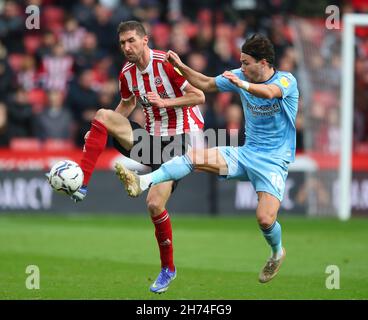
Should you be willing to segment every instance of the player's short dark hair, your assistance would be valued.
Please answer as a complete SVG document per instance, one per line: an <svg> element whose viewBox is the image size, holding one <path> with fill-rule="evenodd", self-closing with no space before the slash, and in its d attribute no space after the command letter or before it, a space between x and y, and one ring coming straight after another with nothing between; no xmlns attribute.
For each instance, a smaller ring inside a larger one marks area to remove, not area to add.
<svg viewBox="0 0 368 320"><path fill-rule="evenodd" d="M117 30L118 34L129 31L136 30L136 33L142 37L146 35L147 35L147 33L142 23L137 21L132 20L130 21L125 21L120 23Z"/></svg>
<svg viewBox="0 0 368 320"><path fill-rule="evenodd" d="M274 65L275 58L275 54L274 47L271 41L265 36L261 34L254 34L246 40L242 47L242 52L249 55L253 57L257 62L263 59L265 59L270 65Z"/></svg>

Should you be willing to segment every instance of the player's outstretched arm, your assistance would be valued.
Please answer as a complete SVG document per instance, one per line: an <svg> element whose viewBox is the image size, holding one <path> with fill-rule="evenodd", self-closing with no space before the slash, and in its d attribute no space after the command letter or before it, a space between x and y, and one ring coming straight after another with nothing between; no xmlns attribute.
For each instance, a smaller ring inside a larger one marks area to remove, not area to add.
<svg viewBox="0 0 368 320"><path fill-rule="evenodd" d="M166 54L166 59L175 67L180 70L182 74L188 81L193 86L205 92L213 92L218 91L215 81L215 78L206 76L192 69L188 66L183 63L178 55L174 51L169 50Z"/></svg>
<svg viewBox="0 0 368 320"><path fill-rule="evenodd" d="M205 97L204 93L200 90L194 87L188 83L184 89L185 95L175 98L162 99L156 92L147 92L147 98L150 103L158 107L165 108L174 108L192 105L203 104L205 101Z"/></svg>
<svg viewBox="0 0 368 320"><path fill-rule="evenodd" d="M272 84L258 84L252 83L242 80L235 75L235 74L230 71L224 71L223 76L229 80L234 84L240 88L245 90L257 97L268 99L278 98L282 97L282 93L280 88L276 85Z"/></svg>

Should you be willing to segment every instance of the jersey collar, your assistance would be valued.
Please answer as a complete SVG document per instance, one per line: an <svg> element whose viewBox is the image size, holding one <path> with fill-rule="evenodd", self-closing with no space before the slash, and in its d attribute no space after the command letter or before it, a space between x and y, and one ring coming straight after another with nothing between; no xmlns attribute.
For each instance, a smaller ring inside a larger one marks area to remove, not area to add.
<svg viewBox="0 0 368 320"><path fill-rule="evenodd" d="M259 84L266 83L272 80L276 75L278 71L274 68L274 70L273 68L274 72L272 76L268 79L266 81L260 82L256 82L256 84Z"/></svg>
<svg viewBox="0 0 368 320"><path fill-rule="evenodd" d="M150 56L148 65L147 66L144 70L140 71L137 67L138 72L140 72L142 74L150 73L151 69L152 69L153 53L152 49L149 49Z"/></svg>

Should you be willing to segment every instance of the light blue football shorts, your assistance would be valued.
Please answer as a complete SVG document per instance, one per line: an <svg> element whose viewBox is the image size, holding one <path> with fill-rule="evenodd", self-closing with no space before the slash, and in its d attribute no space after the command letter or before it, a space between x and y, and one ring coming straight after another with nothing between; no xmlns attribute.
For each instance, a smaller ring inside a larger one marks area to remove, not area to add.
<svg viewBox="0 0 368 320"><path fill-rule="evenodd" d="M228 174L220 177L224 179L234 179L251 182L256 192L264 191L270 194L282 201L285 188L285 184L288 173L288 162L277 158L267 153L251 150L244 146L238 147L224 146L218 148L227 163L228 169Z"/></svg>

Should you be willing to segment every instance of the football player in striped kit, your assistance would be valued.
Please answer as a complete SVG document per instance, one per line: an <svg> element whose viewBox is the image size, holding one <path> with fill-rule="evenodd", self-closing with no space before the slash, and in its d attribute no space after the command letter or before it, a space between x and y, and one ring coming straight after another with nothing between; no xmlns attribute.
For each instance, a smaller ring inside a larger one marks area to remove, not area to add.
<svg viewBox="0 0 368 320"><path fill-rule="evenodd" d="M187 135L193 133L201 131L204 124L202 116L197 105L204 103L205 99L203 92L189 84L187 80L165 59L165 52L149 49L148 44L148 36L142 24L133 20L120 23L118 30L120 46L127 60L119 76L121 101L115 110L99 109L92 123L91 128L86 137L83 156L80 165L84 173L84 185L71 197L77 202L83 200L87 193L87 186L98 159L105 148L108 134L113 135L115 147L124 155L134 159L133 151L135 146L141 142L134 132L141 132L145 129L146 137L141 137L149 144L143 146L141 151L149 154L149 164L153 171L159 167L163 159L163 149L171 143L175 145L175 152L172 156L182 155L186 152L189 140ZM166 209L166 204L176 185L176 182L169 181L151 188L147 196L147 207L155 227L155 235L159 246L161 262L161 272L150 288L151 292L160 293L166 291L170 283L176 276L176 270L173 260L173 250L172 229L169 215ZM142 106L145 117L145 128L127 118L137 105ZM162 147L156 149L157 140ZM154 157L159 153L159 161L152 161L158 157Z"/></svg>

